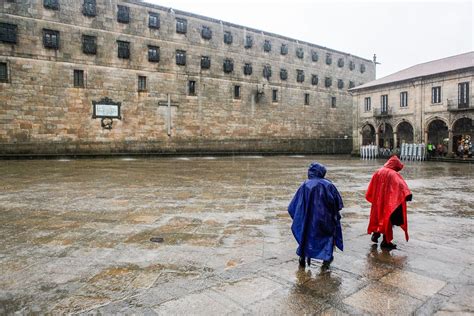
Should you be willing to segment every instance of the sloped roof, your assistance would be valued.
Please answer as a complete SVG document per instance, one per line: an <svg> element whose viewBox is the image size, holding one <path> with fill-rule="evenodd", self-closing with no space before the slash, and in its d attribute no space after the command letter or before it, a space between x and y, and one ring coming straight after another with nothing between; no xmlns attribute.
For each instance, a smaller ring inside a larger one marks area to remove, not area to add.
<svg viewBox="0 0 474 316"><path fill-rule="evenodd" d="M361 89L383 85L407 80L417 78L428 76L451 71L474 67L474 52L469 52L424 63L423 63L410 67L387 76L364 84L348 90L351 91L355 91Z"/></svg>

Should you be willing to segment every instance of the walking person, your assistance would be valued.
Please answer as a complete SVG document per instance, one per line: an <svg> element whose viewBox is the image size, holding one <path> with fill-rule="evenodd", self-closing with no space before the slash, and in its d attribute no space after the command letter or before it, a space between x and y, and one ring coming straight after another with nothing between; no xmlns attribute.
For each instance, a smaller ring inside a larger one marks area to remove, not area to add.
<svg viewBox="0 0 474 316"><path fill-rule="evenodd" d="M392 225L400 226L404 230L406 241L409 239L408 233L407 210L407 206L406 201L411 201L412 195L405 181L399 172L404 166L397 156L392 156L382 167L374 173L368 187L366 194L367 201L371 203L370 219L367 233L372 235L371 240L377 244L380 235L384 235L381 245L382 248L391 249L395 249L396 245L392 243L393 237Z"/></svg>
<svg viewBox="0 0 474 316"><path fill-rule="evenodd" d="M326 171L325 166L314 161L309 167L308 172L308 179L301 184L288 207L288 211L293 221L291 228L298 245L296 253L299 257L299 261L300 267L305 267L306 264L311 265L311 258L316 259L323 260L323 267L328 268L333 259L333 251L335 246L343 251L343 238L339 212L343 207L343 201L337 189L331 181L325 179Z"/></svg>

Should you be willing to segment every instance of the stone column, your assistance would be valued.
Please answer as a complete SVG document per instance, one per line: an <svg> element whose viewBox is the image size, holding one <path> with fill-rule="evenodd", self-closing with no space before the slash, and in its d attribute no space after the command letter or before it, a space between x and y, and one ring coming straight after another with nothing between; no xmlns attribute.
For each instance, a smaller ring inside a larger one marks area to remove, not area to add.
<svg viewBox="0 0 474 316"><path fill-rule="evenodd" d="M452 157L453 155L453 134L452 129L449 129L448 132L448 140L449 138L448 145L448 149L447 156Z"/></svg>
<svg viewBox="0 0 474 316"><path fill-rule="evenodd" d="M378 148L380 147L379 142L379 132L376 132L375 137L375 144L377 147Z"/></svg>
<svg viewBox="0 0 474 316"><path fill-rule="evenodd" d="M394 149L397 148L397 140L398 142L397 137L397 132L393 132L394 147Z"/></svg>
<svg viewBox="0 0 474 316"><path fill-rule="evenodd" d="M424 132L424 139L422 141L426 144L428 144L428 132L426 129Z"/></svg>

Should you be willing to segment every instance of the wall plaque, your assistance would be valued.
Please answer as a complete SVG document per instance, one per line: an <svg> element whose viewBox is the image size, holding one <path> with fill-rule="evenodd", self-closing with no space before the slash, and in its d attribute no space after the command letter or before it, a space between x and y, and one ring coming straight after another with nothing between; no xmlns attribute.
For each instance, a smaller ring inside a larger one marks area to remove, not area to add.
<svg viewBox="0 0 474 316"><path fill-rule="evenodd" d="M112 127L113 119L121 119L121 102L116 102L106 97L98 101L92 101L93 105L93 113L92 118L101 118L101 126L105 129L111 129Z"/></svg>

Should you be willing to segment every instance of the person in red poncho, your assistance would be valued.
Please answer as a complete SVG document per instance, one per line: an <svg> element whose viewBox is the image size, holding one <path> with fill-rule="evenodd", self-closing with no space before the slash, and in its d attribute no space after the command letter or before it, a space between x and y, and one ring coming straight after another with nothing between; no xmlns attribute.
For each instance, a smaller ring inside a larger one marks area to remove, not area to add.
<svg viewBox="0 0 474 316"><path fill-rule="evenodd" d="M408 241L407 205L405 201L411 201L412 195L406 183L400 174L398 173L404 166L397 156L392 156L384 165L384 166L375 172L370 182L366 195L366 199L372 204L371 208L369 225L367 233L372 235L371 240L376 243L382 233L383 239L381 247L392 249L396 248L396 245L392 243L393 237L392 225L400 226L404 230L406 240Z"/></svg>

